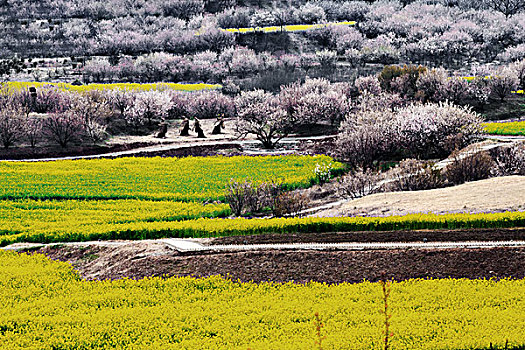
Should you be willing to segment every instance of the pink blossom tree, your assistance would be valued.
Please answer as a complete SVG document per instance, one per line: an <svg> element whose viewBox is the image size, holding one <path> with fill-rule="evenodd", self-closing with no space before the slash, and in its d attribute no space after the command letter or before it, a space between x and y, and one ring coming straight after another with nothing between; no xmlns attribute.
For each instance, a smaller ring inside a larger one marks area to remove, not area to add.
<svg viewBox="0 0 525 350"><path fill-rule="evenodd" d="M252 91L242 92L240 96L235 100L237 111L237 118L234 128L238 136L243 137L249 134L254 135L262 143L264 148L271 149L284 137L289 133L292 124L285 111L280 104L278 98L270 93L262 90L256 90Z"/></svg>
<svg viewBox="0 0 525 350"><path fill-rule="evenodd" d="M232 98L217 91L208 91L206 92L196 93L188 99L189 105L189 111L191 115L200 119L227 118L232 118L235 114L235 104Z"/></svg>

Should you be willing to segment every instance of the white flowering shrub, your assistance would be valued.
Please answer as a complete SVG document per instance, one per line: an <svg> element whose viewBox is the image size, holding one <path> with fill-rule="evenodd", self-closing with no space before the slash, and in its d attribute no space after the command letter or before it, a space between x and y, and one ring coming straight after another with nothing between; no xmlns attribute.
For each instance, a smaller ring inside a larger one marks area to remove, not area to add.
<svg viewBox="0 0 525 350"><path fill-rule="evenodd" d="M395 114L394 127L397 131L397 142L399 147L410 155L421 157L440 154L447 150L448 142L450 138L460 134L461 136L459 147L463 146L468 144L478 137L481 132L481 126L482 118L468 107L459 107L447 102L436 104L415 104L399 109Z"/></svg>
<svg viewBox="0 0 525 350"><path fill-rule="evenodd" d="M135 130L146 125L149 127L153 126L153 123L160 120L164 120L168 116L168 112L172 106L172 101L170 95L164 92L152 90L151 91L147 91L136 93L134 104L129 106L124 116L127 124L135 128Z"/></svg>
<svg viewBox="0 0 525 350"><path fill-rule="evenodd" d="M322 185L326 183L330 180L331 176L331 172L333 169L333 164L331 163L325 164L321 164L317 163L314 172L317 182L321 185Z"/></svg>
<svg viewBox="0 0 525 350"><path fill-rule="evenodd" d="M391 111L386 109L362 109L355 113L348 115L341 125L336 143L338 156L352 164L364 168L372 167L375 161L394 154L423 158L433 156L440 156L451 151L451 141L454 141L453 146L462 147L474 141L480 135L482 118L468 107L459 107L447 102L436 104L414 104Z"/></svg>

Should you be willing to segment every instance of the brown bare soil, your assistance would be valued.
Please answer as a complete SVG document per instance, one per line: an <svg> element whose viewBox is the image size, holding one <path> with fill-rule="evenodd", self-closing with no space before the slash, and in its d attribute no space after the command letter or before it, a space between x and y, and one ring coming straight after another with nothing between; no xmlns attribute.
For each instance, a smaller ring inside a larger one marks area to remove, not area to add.
<svg viewBox="0 0 525 350"><path fill-rule="evenodd" d="M410 249L355 251L334 250L322 251L310 250L290 251L268 250L236 252L182 254L167 247L161 243L141 242L132 242L118 247L88 246L51 246L29 251L31 253L42 253L55 260L69 261L83 278L90 280L99 279L143 278L149 276L200 276L221 275L235 280L260 282L265 281L305 283L309 281L333 283L371 281L387 278L399 281L414 278L525 278L525 248L448 249Z"/></svg>
<svg viewBox="0 0 525 350"><path fill-rule="evenodd" d="M61 148L57 146L45 145L39 145L33 149L31 147L27 146L14 147L7 150L3 148L0 149L0 159L4 160L7 159L11 160L34 159L60 157L80 156L101 154L115 152L125 151L137 148L141 148L160 144L148 141L142 141L140 142L132 142L107 145L92 145L88 144L81 146L75 145L71 145L66 148Z"/></svg>
<svg viewBox="0 0 525 350"><path fill-rule="evenodd" d="M477 229L443 230L391 231L377 232L364 231L360 232L305 233L295 234L270 234L243 236L222 237L212 238L205 242L206 245L266 244L275 243L330 243L353 242L421 242L425 241L432 242L450 242L473 241L498 241L525 240L525 228L516 228L514 229Z"/></svg>

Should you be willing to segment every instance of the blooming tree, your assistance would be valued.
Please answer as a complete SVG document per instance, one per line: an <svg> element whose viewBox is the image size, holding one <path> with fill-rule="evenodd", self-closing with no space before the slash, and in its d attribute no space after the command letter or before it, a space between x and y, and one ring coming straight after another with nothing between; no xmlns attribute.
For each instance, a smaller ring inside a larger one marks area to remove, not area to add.
<svg viewBox="0 0 525 350"><path fill-rule="evenodd" d="M222 117L223 118L232 118L235 114L235 105L232 98L216 91L206 91L194 95L189 100L189 112L195 117L205 119L210 119Z"/></svg>
<svg viewBox="0 0 525 350"><path fill-rule="evenodd" d="M86 134L93 143L103 140L107 135L106 131L107 125L107 119L111 116L112 112L110 108L110 103L102 92L96 90L90 91L75 97L74 102L73 100L71 111L82 123L82 127Z"/></svg>
<svg viewBox="0 0 525 350"><path fill-rule="evenodd" d="M291 127L291 121L287 116L286 112L281 106L277 97L268 92L261 90L242 92L240 96L235 100L237 111L237 119L234 127L237 135L243 137L249 134L254 135L262 143L265 148L270 149L274 148L278 141L287 135Z"/></svg>
<svg viewBox="0 0 525 350"><path fill-rule="evenodd" d="M493 94L500 98L502 102L512 91L516 90L519 84L519 78L515 71L509 68L504 68L489 78L489 85Z"/></svg>

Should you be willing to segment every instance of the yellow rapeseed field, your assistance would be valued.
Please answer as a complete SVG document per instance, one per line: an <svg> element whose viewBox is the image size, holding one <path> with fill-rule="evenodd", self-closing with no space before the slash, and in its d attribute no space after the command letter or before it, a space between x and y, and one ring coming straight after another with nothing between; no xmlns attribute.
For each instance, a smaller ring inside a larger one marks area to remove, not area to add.
<svg viewBox="0 0 525 350"><path fill-rule="evenodd" d="M219 89L223 86L216 84L210 84L200 83L192 84L170 83L152 83L148 84L130 83L97 84L79 85L74 85L66 83L34 82L8 82L6 87L19 90L33 86L37 88L44 87L56 87L63 90L78 92L82 92L94 90L110 90L114 89L131 90L143 91L156 90L160 91L165 90L192 91L209 90Z"/></svg>
<svg viewBox="0 0 525 350"><path fill-rule="evenodd" d="M189 202L126 200L93 200L89 201L77 200L38 200L23 199L19 200L6 200L0 201L0 239L46 242L56 241L59 236L64 240L84 240L90 237L86 233L107 230L108 226L141 222L165 222L194 219L208 217L218 217L230 215L230 210L228 204L208 204ZM66 233L68 238L64 238Z"/></svg>
<svg viewBox="0 0 525 350"><path fill-rule="evenodd" d="M502 135L525 135L525 121L515 121L513 122L500 122L484 123L483 126L485 133L489 134Z"/></svg>
<svg viewBox="0 0 525 350"><path fill-rule="evenodd" d="M449 214L445 215L423 214L412 214L404 216L380 217L292 218L254 219L240 218L203 218L188 220L181 220L199 215L211 217L224 215L227 211L227 207L219 205L205 207L191 203L174 204L171 209L168 204L160 203L156 206L152 204L137 206L137 210L123 208L106 213L102 212L112 204L98 205L100 209L95 211L89 204L83 208L61 209L57 211L54 219L51 213L38 209L30 212L14 209L12 205L3 206L11 209L13 213L5 214L7 218L0 221L0 245L6 245L17 242L52 242L119 239L149 239L165 237L209 237L277 233L336 232L367 231L381 231L423 229L493 228L498 227L525 227L525 212L514 212L483 214ZM152 212L138 214L140 208L149 207ZM117 217L129 215L126 220ZM85 204L74 204L79 207ZM51 203L50 206L60 207Z"/></svg>
<svg viewBox="0 0 525 350"><path fill-rule="evenodd" d="M323 349L383 349L382 287L377 283L368 283L330 285L318 283L305 284L243 283L216 277L202 279L188 278L147 278L143 280L81 281L69 264L50 261L42 255L21 255L17 253L0 251L0 349L280 349L314 349L316 340L314 316L317 311L324 325L321 331ZM393 284L389 301L391 317L390 349L461 349L488 348L490 344L502 348L507 340L510 347L524 343L525 315L525 280L411 280Z"/></svg>
<svg viewBox="0 0 525 350"><path fill-rule="evenodd" d="M304 31L323 28L329 26L350 25L354 25L357 23L354 21L344 21L342 22L335 22L320 24L300 24L294 25L274 26L259 27L237 28L228 28L223 30L230 32L237 33L247 33L258 32L256 31L267 33L278 32L282 30L287 32L291 32Z"/></svg>
<svg viewBox="0 0 525 350"><path fill-rule="evenodd" d="M28 162L12 163L0 161L0 198L8 199L19 198L56 199L142 199L188 201L201 201L223 199L224 190L231 179L242 180L247 179L257 182L273 180L280 181L288 188L307 186L315 179L314 170L317 164L325 164L332 163L335 171L342 169L344 165L332 161L328 156L283 156L261 157L240 156L232 157L215 156L209 157L164 158L159 157L149 158L140 158L136 157L111 159L73 160L34 163Z"/></svg>

